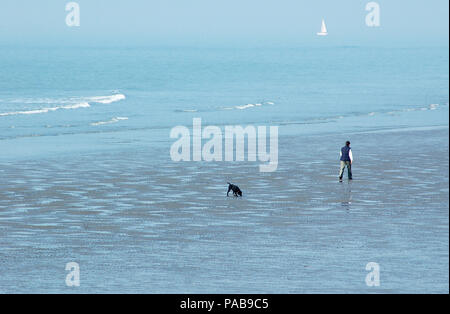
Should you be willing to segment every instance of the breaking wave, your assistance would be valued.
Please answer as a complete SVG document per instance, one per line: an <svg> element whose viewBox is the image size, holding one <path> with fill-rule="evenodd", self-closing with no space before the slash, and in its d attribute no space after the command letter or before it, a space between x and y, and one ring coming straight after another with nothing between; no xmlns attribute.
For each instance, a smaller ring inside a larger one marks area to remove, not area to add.
<svg viewBox="0 0 450 314"><path fill-rule="evenodd" d="M7 112L0 113L0 117L4 116L19 115L25 115L42 114L51 112L59 110L71 110L83 108L88 108L92 106L90 105L96 103L105 104L109 104L120 101L126 99L126 96L122 94L113 94L115 95L105 96L83 97L77 97L61 99L42 98L36 99L18 99L10 101L10 103L37 104L45 104L49 105L54 104L54 106L48 107L24 110L19 110Z"/></svg>
<svg viewBox="0 0 450 314"><path fill-rule="evenodd" d="M108 104L126 99L126 96L122 94L114 94L116 95L106 96L102 96L92 97L88 99L92 102L98 103L107 104Z"/></svg>
<svg viewBox="0 0 450 314"><path fill-rule="evenodd" d="M108 124L116 123L120 121L127 120L128 120L128 117L115 117L110 120L106 121L102 121L91 123L92 126L96 126Z"/></svg>
<svg viewBox="0 0 450 314"><path fill-rule="evenodd" d="M274 105L274 103L272 102L265 102L261 103L249 104L243 105L239 105L232 107L225 107L221 109L226 110L232 110L236 109L239 110L243 110L256 107L261 107L265 105Z"/></svg>
<svg viewBox="0 0 450 314"><path fill-rule="evenodd" d="M36 109L21 111L17 111L2 113L0 113L0 116L19 115L23 115L40 114L58 110L63 109L73 109L86 108L90 107L90 103L84 102L86 103L81 103L72 105L68 105L52 107L44 108L40 109Z"/></svg>

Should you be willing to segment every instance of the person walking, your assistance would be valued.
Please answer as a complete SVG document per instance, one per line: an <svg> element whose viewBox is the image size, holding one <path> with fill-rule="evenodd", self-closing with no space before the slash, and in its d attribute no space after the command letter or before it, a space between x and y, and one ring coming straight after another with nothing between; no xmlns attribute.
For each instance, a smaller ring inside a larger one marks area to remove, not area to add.
<svg viewBox="0 0 450 314"><path fill-rule="evenodd" d="M344 171L347 166L348 172L348 179L352 181L352 170L353 156L352 151L350 145L350 141L347 141L345 146L341 148L340 157L340 166L339 181L342 182Z"/></svg>

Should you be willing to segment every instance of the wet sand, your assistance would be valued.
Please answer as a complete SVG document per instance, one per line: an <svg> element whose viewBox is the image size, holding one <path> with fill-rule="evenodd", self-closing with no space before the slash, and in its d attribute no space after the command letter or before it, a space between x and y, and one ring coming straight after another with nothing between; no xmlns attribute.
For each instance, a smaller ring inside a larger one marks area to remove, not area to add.
<svg viewBox="0 0 450 314"><path fill-rule="evenodd" d="M342 135L287 136L280 138L279 170L273 173L259 173L257 163L219 163L171 162L169 154L170 142L157 148L147 148L65 156L0 164L0 292L72 292L180 293L448 293L449 232L448 128L358 133L351 136L355 162L353 167L354 181L338 183L339 149L348 137ZM65 287L66 262L78 262L81 269L81 286L76 288ZM365 265L375 261L381 266L381 287L367 287ZM245 193L242 199L226 198L227 181L238 184Z"/></svg>

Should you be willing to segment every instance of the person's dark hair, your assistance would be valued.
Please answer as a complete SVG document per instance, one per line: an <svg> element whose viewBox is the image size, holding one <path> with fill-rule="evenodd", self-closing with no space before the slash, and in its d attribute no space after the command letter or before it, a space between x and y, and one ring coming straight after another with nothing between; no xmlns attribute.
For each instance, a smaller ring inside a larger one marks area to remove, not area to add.
<svg viewBox="0 0 450 314"><path fill-rule="evenodd" d="M350 146L351 142L350 144L350 141L346 141L346 146Z"/></svg>

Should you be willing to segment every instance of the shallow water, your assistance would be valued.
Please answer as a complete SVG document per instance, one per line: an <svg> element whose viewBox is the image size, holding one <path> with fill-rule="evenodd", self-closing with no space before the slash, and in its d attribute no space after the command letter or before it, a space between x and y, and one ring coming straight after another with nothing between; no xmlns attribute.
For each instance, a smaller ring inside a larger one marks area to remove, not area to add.
<svg viewBox="0 0 450 314"><path fill-rule="evenodd" d="M1 163L0 204L0 261L1 265L0 288L2 292L134 292L157 293L182 292L202 293L225 292L235 293L352 292L448 292L448 128L399 132L362 133L352 136L355 158L353 182L337 183L336 143L342 142L341 137L320 135L283 137L280 143L280 162L278 172L260 174L255 163L175 163L170 161L167 150L137 151L131 154L120 151L23 162L18 164ZM81 286L73 289L65 286L65 264L74 261L80 264ZM381 266L381 287L370 288L365 285L366 265L375 261ZM226 181L238 182L244 193L242 200L226 196ZM298 154L306 145L318 158ZM154 158L153 167L148 165L147 158ZM383 143L383 152L373 149Z"/></svg>

